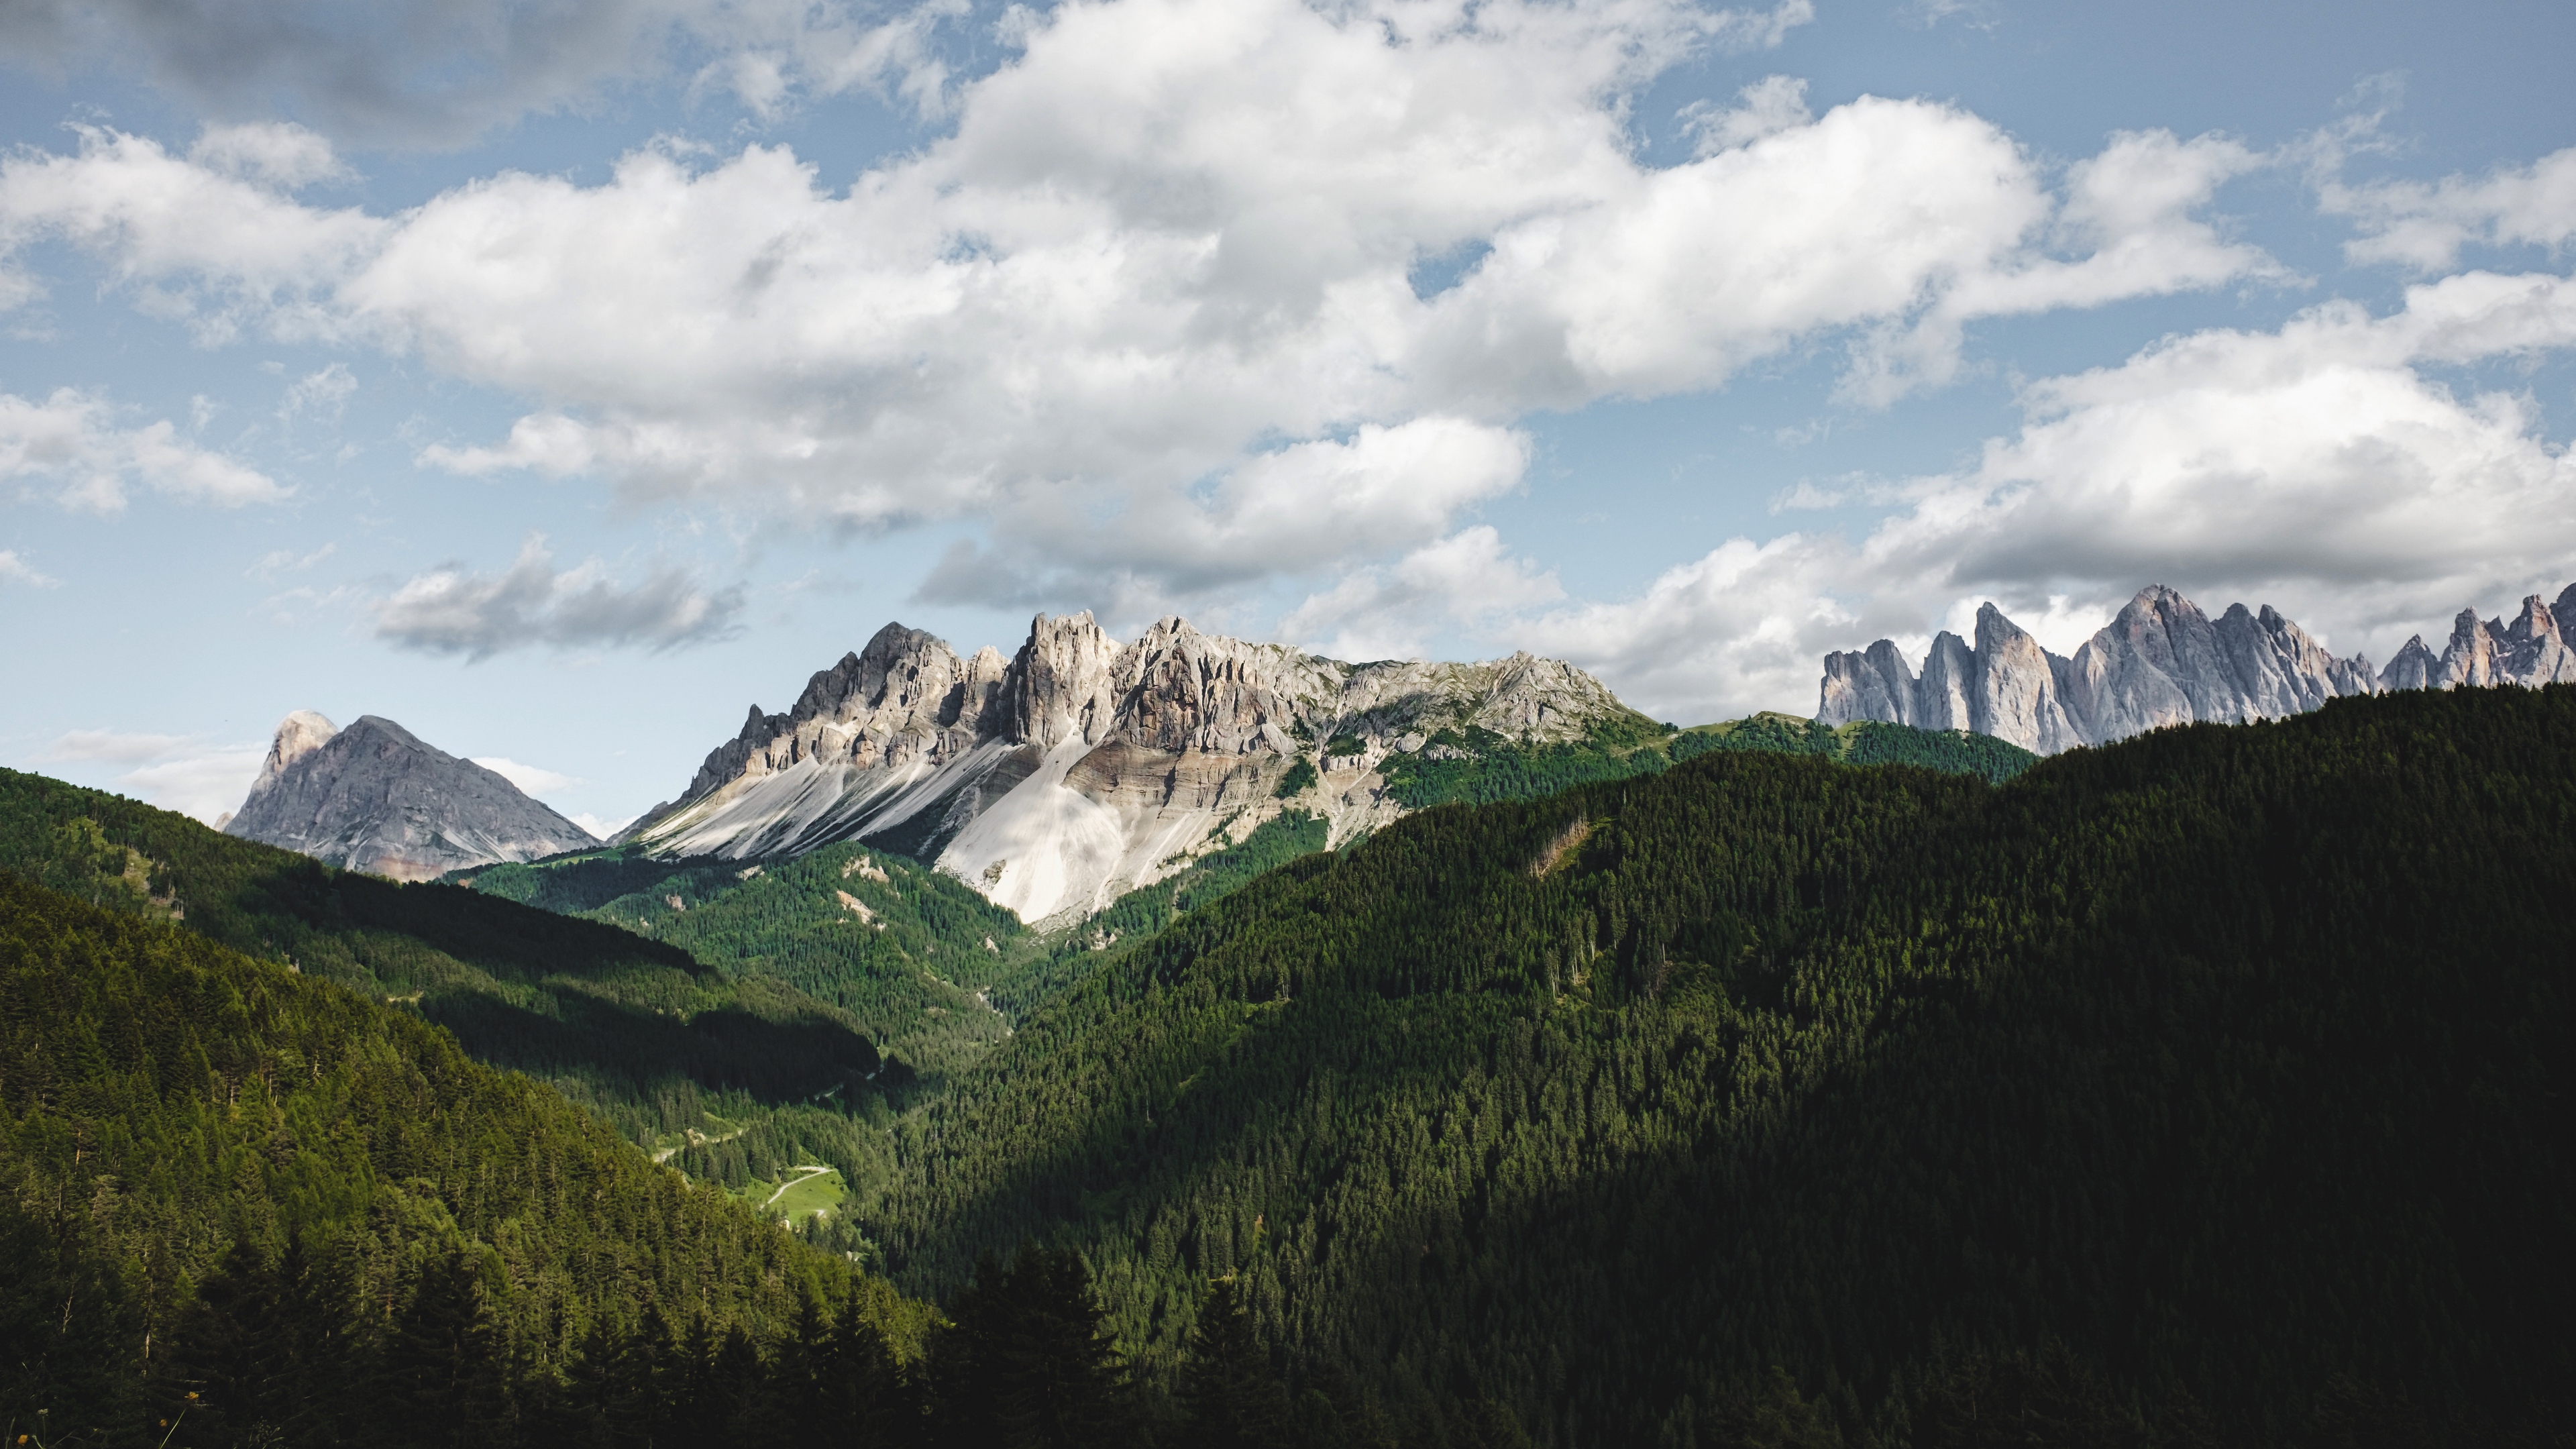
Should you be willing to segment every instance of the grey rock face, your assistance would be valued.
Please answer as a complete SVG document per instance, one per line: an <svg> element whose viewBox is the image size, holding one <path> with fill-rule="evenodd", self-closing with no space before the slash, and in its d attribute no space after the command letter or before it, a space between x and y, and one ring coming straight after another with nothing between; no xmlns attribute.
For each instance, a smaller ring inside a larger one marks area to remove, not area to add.
<svg viewBox="0 0 2576 1449"><path fill-rule="evenodd" d="M2329 697L2374 692L2380 687L2364 659L2336 659L2278 611L2232 606L2215 622L2173 588L2151 585L2069 659L2051 654L1989 604L1980 608L1975 648L1947 633L1937 636L1917 678L1890 641L1828 657L1817 719L1831 725L1870 719L1995 735L2042 754L2113 740L2170 723L2274 718L2315 708Z"/></svg>
<svg viewBox="0 0 2576 1449"><path fill-rule="evenodd" d="M793 708L775 716L754 708L737 738L712 752L680 800L649 813L625 834L660 853L748 857L800 851L859 837L930 859L1033 920L1077 909L1169 873L1214 838L1239 839L1283 807L1272 791L1300 755L1311 756L1325 782L1303 806L1324 811L1347 834L1396 811L1373 786L1376 764L1406 741L1469 725L1539 742L1575 737L1626 708L1599 681L1563 663L1521 655L1484 664L1342 663L1277 645L1206 635L1173 616L1122 645L1086 614L1033 620L1028 637L1007 664L990 648L965 661L932 635L890 624L861 652L814 676ZM1359 745L1328 756L1320 747L1339 737Z"/></svg>
<svg viewBox="0 0 2576 1449"><path fill-rule="evenodd" d="M2538 594L2527 596L2515 621L2508 626L2499 618L2480 622L2474 610L2461 611L2442 656L2423 667L2418 680L2410 667L2410 682L2390 687L2435 688L2486 687L2509 683L2527 685L2576 681L2576 651L2560 627L2570 606L2576 606L2576 584L2561 593L2557 607L2546 605Z"/></svg>
<svg viewBox="0 0 2576 1449"><path fill-rule="evenodd" d="M2463 611L2439 657L2417 635L2376 675L2364 657L2336 658L2277 610L2232 605L2214 622L2178 591L2159 585L2144 589L2069 659L2050 655L1989 605L1980 609L1975 648L1948 633L1937 635L1918 677L1890 641L1826 657L1817 719L1828 724L1875 720L1992 734L2040 753L2114 740L2172 723L2268 720L2319 708L2328 699L2403 689L2576 682L2576 649L2558 623L2576 608L2576 584L2567 588L2553 607L2530 595L2512 625Z"/></svg>
<svg viewBox="0 0 2576 1449"><path fill-rule="evenodd" d="M2424 644L2422 635L2412 635L2382 673L2380 682L2383 688L2390 690L2431 688L2440 671L2440 661Z"/></svg>
<svg viewBox="0 0 2576 1449"><path fill-rule="evenodd" d="M501 861L523 861L596 845L590 834L484 767L436 750L393 721L366 715L339 732L318 714L299 710L281 723L268 758L242 807L222 827L228 834L302 852L337 866L408 880L430 879L452 870Z"/></svg>

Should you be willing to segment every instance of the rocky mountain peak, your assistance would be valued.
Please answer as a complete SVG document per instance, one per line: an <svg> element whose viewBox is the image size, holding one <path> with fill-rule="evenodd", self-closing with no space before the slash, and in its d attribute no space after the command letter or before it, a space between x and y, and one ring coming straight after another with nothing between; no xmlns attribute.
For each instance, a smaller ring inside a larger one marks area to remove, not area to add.
<svg viewBox="0 0 2576 1449"><path fill-rule="evenodd" d="M337 726L317 712L308 710L294 710L284 717L274 733L272 746L252 787L254 793L269 785L289 767L322 746L338 733Z"/></svg>
<svg viewBox="0 0 2576 1449"><path fill-rule="evenodd" d="M1118 702L1114 676L1119 646L1087 611L1059 618L1039 615L1032 620L1030 635L1013 660L1002 684L1003 730L1015 741L1036 744L1042 754L1073 738L1098 743L1116 713Z"/></svg>
<svg viewBox="0 0 2576 1449"><path fill-rule="evenodd" d="M367 714L338 732L317 714L299 710L282 721L267 762L240 809L221 827L229 834L299 851L334 865L408 880L429 879L453 870L498 861L527 861L597 844L588 833L483 766L438 751L392 720Z"/></svg>
<svg viewBox="0 0 2576 1449"><path fill-rule="evenodd" d="M2555 608L2530 595L2511 626L2463 610L2438 658L2417 635L2377 674L2364 657L2337 658L2277 609L2233 604L2213 621L2178 590L2159 584L2142 589L2069 659L2050 654L1988 602L1979 608L1974 648L1946 632L1936 636L1918 676L1890 640L1826 657L1817 719L1832 724L1871 719L1992 734L2041 753L2112 740L2172 723L2264 720L2315 709L2331 698L2399 689L2576 680L2576 655L2558 622L2576 602L2576 584L2563 591Z"/></svg>
<svg viewBox="0 0 2576 1449"><path fill-rule="evenodd" d="M752 713L740 735L711 752L679 803L651 811L626 833L659 853L759 857L858 837L932 860L1033 920L1091 905L1174 869L1215 835L1236 840L1284 807L1275 790L1301 756L1311 756L1324 782L1302 808L1322 808L1343 832L1364 828L1397 810L1371 785L1377 761L1446 727L1473 725L1518 739L1564 740L1627 711L1601 682L1570 666L1524 653L1482 664L1340 663L1285 646L1207 634L1170 615L1122 645L1088 613L1033 617L1028 636L1009 661L988 647L961 663L944 642L898 625L880 631L865 649L815 676L788 714Z"/></svg>

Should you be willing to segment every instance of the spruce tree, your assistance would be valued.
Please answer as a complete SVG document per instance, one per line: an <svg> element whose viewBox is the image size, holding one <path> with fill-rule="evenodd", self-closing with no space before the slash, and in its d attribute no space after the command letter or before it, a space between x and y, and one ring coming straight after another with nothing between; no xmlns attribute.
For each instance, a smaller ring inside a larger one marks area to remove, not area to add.
<svg viewBox="0 0 2576 1449"><path fill-rule="evenodd" d="M1180 1381L1180 1406L1186 1418L1182 1443L1189 1449L1288 1449L1293 1421L1286 1392L1257 1336L1236 1278L1216 1279L1196 1321Z"/></svg>
<svg viewBox="0 0 2576 1449"><path fill-rule="evenodd" d="M388 1331L378 1386L382 1442L431 1449L480 1449L503 1441L507 1416L495 1333L472 1265L461 1251L433 1259L422 1268L416 1288Z"/></svg>
<svg viewBox="0 0 2576 1449"><path fill-rule="evenodd" d="M1048 1252L1031 1243L1007 1269L986 1255L973 1282L949 1306L953 1323L934 1340L931 1370L935 1427L941 1443L966 1449L1103 1449L1135 1443L1143 1434L1143 1420L1126 1366L1111 1344L1086 1263L1073 1251Z"/></svg>

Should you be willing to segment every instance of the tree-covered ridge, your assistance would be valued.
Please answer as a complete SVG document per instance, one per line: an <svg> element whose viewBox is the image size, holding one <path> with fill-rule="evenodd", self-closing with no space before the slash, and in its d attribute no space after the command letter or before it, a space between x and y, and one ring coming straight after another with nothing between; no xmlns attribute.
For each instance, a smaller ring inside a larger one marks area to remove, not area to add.
<svg viewBox="0 0 2576 1449"><path fill-rule="evenodd" d="M2571 1427L2576 1176L2568 1033L2575 1025L2576 689L2348 700L2279 724L2178 729L2047 761L2000 790L1973 777L1732 750L1538 803L1425 811L1347 853L1300 859L1171 927L1070 989L900 1136L904 1178L875 1221L898 1281L929 1292L960 1282L974 1254L1033 1236L1091 1254L1120 1340L1168 1376L1212 1277L1235 1273L1261 1336L1307 1373L1350 1375L1420 1424L1475 1387L1507 1399L1542 1443L1742 1442L1749 1404L1798 1405L1836 1435L1981 1434L1981 1384L2083 1384L2103 1434L2267 1436L2371 1403L2485 1436L2517 1423Z"/></svg>
<svg viewBox="0 0 2576 1449"><path fill-rule="evenodd" d="M0 1240L0 1397L24 1432L45 1407L52 1441L140 1429L144 1416L189 1406L183 1381L224 1345L202 1321L201 1283L224 1282L219 1309L255 1278L303 1306L305 1354L341 1399L379 1394L378 1374L472 1369L501 1406L577 1381L585 1338L628 1334L650 1314L766 1340L793 1330L804 1301L851 1302L906 1354L918 1349L926 1311L751 1216L718 1192L652 1166L600 1124L535 1082L471 1062L447 1032L337 986L249 958L183 928L97 908L0 874ZM420 1338L464 1334L442 1350Z"/></svg>
<svg viewBox="0 0 2576 1449"><path fill-rule="evenodd" d="M1013 914L920 862L858 843L841 843L800 856L745 863L704 858L657 861L633 847L534 864L485 868L472 874L472 887L624 928L731 972L760 971L849 1012L904 1074L946 1074L1004 1035L1004 1021L974 993L992 985L999 961L1018 958L1025 929Z"/></svg>
<svg viewBox="0 0 2576 1449"><path fill-rule="evenodd" d="M1589 784L1652 774L1713 751L1747 751L1824 756L1851 765L1906 764L1948 773L1978 774L1997 784L2026 770L2038 757L2005 741L1958 731L1932 731L1874 721L1836 727L1785 714L1762 713L1739 720L1678 730L1634 719L1596 730L1586 739L1543 745L1515 741L1486 730L1442 731L1415 754L1394 756L1382 766L1392 796L1410 808L1534 799Z"/></svg>
<svg viewBox="0 0 2576 1449"><path fill-rule="evenodd" d="M187 928L254 957L284 963L453 1029L474 1058L541 1077L649 1146L727 1134L739 1123L830 1092L848 1106L881 1066L876 1051L851 1016L770 974L711 967L681 947L449 885L402 885L219 833L183 816L38 776L0 770L0 869L114 910L184 921Z"/></svg>
<svg viewBox="0 0 2576 1449"><path fill-rule="evenodd" d="M1951 773L1980 775L1996 785L2015 777L2038 762L2039 756L1997 737L1956 730L1930 730L1873 720L1830 726L1799 716L1766 711L1742 719L1685 730L1667 743L1667 754L1676 764L1713 751L1738 750L1821 755L1852 765L1906 764Z"/></svg>

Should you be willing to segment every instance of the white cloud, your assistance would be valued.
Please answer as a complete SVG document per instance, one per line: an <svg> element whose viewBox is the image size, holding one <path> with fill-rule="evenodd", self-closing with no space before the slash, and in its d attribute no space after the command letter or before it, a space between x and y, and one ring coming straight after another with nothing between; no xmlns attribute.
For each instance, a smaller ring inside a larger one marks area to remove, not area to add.
<svg viewBox="0 0 2576 1449"><path fill-rule="evenodd" d="M635 817L615 818L603 817L587 812L576 812L566 816L599 841L606 842L633 821Z"/></svg>
<svg viewBox="0 0 2576 1449"><path fill-rule="evenodd" d="M193 737L98 729L69 731L58 737L44 756L50 760L129 764L141 763L164 757L193 743Z"/></svg>
<svg viewBox="0 0 2576 1449"><path fill-rule="evenodd" d="M1488 628L1522 611L1561 599L1565 593L1555 577L1509 555L1494 527L1478 525L1414 550L1389 568L1363 568L1346 575L1334 588L1309 596L1279 624L1277 634L1332 657L1348 659L1422 658L1429 638L1457 627Z"/></svg>
<svg viewBox="0 0 2576 1449"><path fill-rule="evenodd" d="M101 397L65 387L40 403L0 393L0 482L41 480L53 487L53 498L65 507L100 513L118 513L127 506L129 486L137 483L185 501L232 507L281 501L291 490L246 464L181 441L172 423L164 419L134 430L116 427L113 407Z"/></svg>
<svg viewBox="0 0 2576 1449"><path fill-rule="evenodd" d="M103 257L155 314L184 320L204 343L227 342L250 320L283 335L325 335L336 326L317 302L369 254L392 224L357 210L312 208L297 201L282 182L310 174L313 164L277 138L294 127L265 126L267 158L241 144L241 131L207 133L226 142L197 159L172 154L150 139L83 125L76 153L67 156L22 149L0 160L0 275L8 275L18 252L41 239L61 239ZM23 275L14 293L0 285L0 302L29 300L42 290ZM305 143L327 157L329 148L306 132Z"/></svg>
<svg viewBox="0 0 2576 1449"><path fill-rule="evenodd" d="M1974 469L1911 484L1911 502L1855 544L1837 536L1791 534L1760 544L1741 538L1660 576L1640 596L1522 617L1500 632L1597 669L1635 703L1666 718L1714 718L1760 708L1812 710L1821 653L1891 636L1918 654L1933 627L1956 628L1989 598L2054 647L2071 650L2139 587L2160 581L2186 590L2206 608L2271 603L2346 653L2367 649L2380 661L2411 632L2443 633L2460 607L2507 613L2528 592L2552 596L2576 575L2576 458L2543 436L2524 398L2502 392L2460 396L2425 367L2576 346L2576 278L2471 273L2409 290L2403 309L2382 318L2340 301L2311 309L2275 332L2209 331L2159 343L2119 365L2035 383L2023 395L2027 421L2014 437L1990 440Z"/></svg>
<svg viewBox="0 0 2576 1449"><path fill-rule="evenodd" d="M472 762L501 775L522 792L532 797L540 797L550 792L584 782L579 778L535 766L522 764L504 757L472 757Z"/></svg>
<svg viewBox="0 0 2576 1449"><path fill-rule="evenodd" d="M338 419L344 410L347 400L357 389L357 379L344 362L334 362L289 384L281 398L279 412L281 417L291 419L309 411Z"/></svg>
<svg viewBox="0 0 2576 1449"><path fill-rule="evenodd" d="M476 574L454 564L414 576L375 607L375 634L396 645L436 654L462 654L475 661L515 648L544 644L559 648L642 646L658 651L721 639L733 630L744 602L739 587L709 591L676 564L656 564L635 586L620 586L596 558L568 570L557 570L542 534L532 534L509 569L497 574Z"/></svg>
<svg viewBox="0 0 2576 1449"><path fill-rule="evenodd" d="M338 158L327 139L301 125L273 122L207 126L190 149L189 158L206 169L233 176L272 190L291 191L322 183L352 180L355 174Z"/></svg>
<svg viewBox="0 0 2576 1449"><path fill-rule="evenodd" d="M1701 100L1683 108L1680 114L1686 132L1693 137L1695 155L1703 158L1716 152L1741 146L1813 121L1805 99L1807 84L1805 80L1776 74L1741 89L1736 107L1721 109Z"/></svg>
<svg viewBox="0 0 2576 1449"><path fill-rule="evenodd" d="M57 738L39 759L46 761L124 767L113 779L121 790L158 807L184 813L208 823L240 805L267 751L267 744L215 744L198 737L100 729L70 731Z"/></svg>
<svg viewBox="0 0 2576 1449"><path fill-rule="evenodd" d="M1853 347L1852 395L1870 403L1948 376L1973 319L2215 284L2270 266L2199 217L2219 185L2255 160L2229 141L2128 135L2057 181L1995 125L1949 105L1866 98L1809 119L1794 78L1749 87L1740 119L1710 121L1723 148L1670 168L1641 164L1627 115L1648 81L1699 53L1774 46L1809 6L1717 11L1681 0L1494 0L1471 9L1389 0L1320 8L1294 0L1099 0L1013 21L1019 52L984 77L947 86L954 134L832 190L787 148L754 146L714 163L667 145L630 154L601 185L507 172L385 218L297 203L281 188L324 167L317 155L221 170L134 137L92 131L72 158L23 153L0 164L0 240L58 236L99 253L147 301L184 309L209 337L255 318L284 335L371 342L533 401L504 439L448 439L420 455L443 470L603 476L634 499L710 499L754 516L875 530L949 518L986 521L1005 568L943 568L924 588L944 596L981 578L987 600L1030 589L1042 536L1068 603L1204 598L1275 572L1388 563L1458 528L1475 504L1517 481L1486 465L1527 411L1720 387L1750 363L1821 343ZM1433 436L1458 440L1469 461L1426 460L1395 493L1373 457ZM1453 287L1417 297L1417 266L1476 257ZM776 86L821 84L812 63L777 61Z"/></svg>
<svg viewBox="0 0 2576 1449"><path fill-rule="evenodd" d="M57 587L59 580L42 573L12 550L0 550L0 581L38 588Z"/></svg>
<svg viewBox="0 0 2576 1449"><path fill-rule="evenodd" d="M320 549L301 554L291 549L274 550L264 555L245 571L245 577L270 582L285 573L308 570L336 554L336 543L325 543Z"/></svg>
<svg viewBox="0 0 2576 1449"><path fill-rule="evenodd" d="M2559 250L2576 237L2576 148L2569 147L2521 168L2500 168L2479 179L2455 175L2431 183L2407 180L2347 185L2328 172L2320 186L2322 210L2353 218L2364 234L2345 245L2346 256L2356 264L2397 263L2427 273L2452 266L2465 245L2535 245Z"/></svg>

